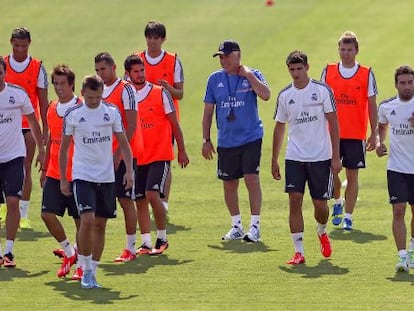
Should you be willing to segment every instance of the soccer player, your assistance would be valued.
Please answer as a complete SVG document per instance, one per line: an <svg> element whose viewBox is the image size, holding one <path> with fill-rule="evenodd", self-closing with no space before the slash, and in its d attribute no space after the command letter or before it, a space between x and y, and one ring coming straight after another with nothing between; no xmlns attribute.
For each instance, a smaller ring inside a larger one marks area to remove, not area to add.
<svg viewBox="0 0 414 311"><path fill-rule="evenodd" d="M394 238L398 253L399 259L396 265L396 271L408 271L409 267L414 268L414 167L413 159L414 149L414 71L410 66L404 65L397 68L395 72L395 85L398 95L382 102L379 107L378 114L379 125L378 123L379 143L376 148L376 152L379 157L385 156L388 152L385 142L388 126L390 129L390 137L389 141L390 153L388 158L387 171L387 175L389 198L393 211L392 229ZM411 207L412 216L411 221L411 238L409 241L409 247L407 253L406 242L407 231L404 217L405 217L407 202Z"/></svg>
<svg viewBox="0 0 414 311"><path fill-rule="evenodd" d="M33 106L37 120L41 119L42 123L42 139L44 145L48 137L48 129L46 116L48 104L48 86L47 73L41 61L29 55L29 49L31 42L31 32L25 27L19 27L12 31L10 42L12 47L12 53L5 58L7 69L5 81L11 83L21 86L27 93ZM22 129L24 136L27 153L24 162L25 175L24 176L24 182L20 204L20 212L21 216L20 223L20 228L26 229L30 229L31 227L28 217L28 213L32 188L32 182L31 171L33 159L35 152L35 143L27 120L24 116L22 124Z"/></svg>
<svg viewBox="0 0 414 311"><path fill-rule="evenodd" d="M144 60L147 81L153 84L161 86L170 93L173 99L175 109L178 121L180 119L179 100L183 99L184 91L184 77L182 64L177 54L163 49L162 46L166 39L166 29L165 25L157 21L149 21L145 27L144 33L147 45L147 49L137 54ZM171 167L167 178L165 186L163 202L166 211L168 214L168 203L172 179Z"/></svg>
<svg viewBox="0 0 414 311"><path fill-rule="evenodd" d="M225 240L243 239L249 242L260 242L260 216L262 200L262 195L259 176L263 129L262 122L259 117L257 103L257 97L265 101L269 100L271 94L270 89L262 73L258 70L242 65L240 48L237 42L230 40L226 40L220 44L218 50L212 57L219 56L222 69L213 72L208 79L204 101L204 110L202 124L202 154L205 159L211 160L215 151L210 134L213 116L215 111L218 130L218 166L217 175L223 182L225 202L232 220L232 228L221 238ZM249 231L244 235L238 200L239 178L243 178L248 191L251 217Z"/></svg>
<svg viewBox="0 0 414 311"><path fill-rule="evenodd" d="M103 52L96 55L95 60L95 71L101 77L104 82L103 101L116 105L121 113L123 125L126 130L126 135L129 142L135 131L137 119L137 111L135 93L133 86L128 82L117 77L116 72L116 65L112 56L108 52ZM115 172L116 184L116 195L124 213L124 217L126 233L126 247L118 257L113 261L118 262L125 262L136 259L136 228L137 218L135 206L132 197L133 193L129 189L125 190L123 183L123 178L125 171L125 164L122 158L120 158L120 151L115 140L114 149Z"/></svg>
<svg viewBox="0 0 414 311"><path fill-rule="evenodd" d="M314 215L317 225L317 232L320 242L321 252L324 257L330 257L332 250L329 238L326 230L329 213L327 201L332 196L332 173L339 173L341 166L339 155L339 133L335 102L331 89L326 85L309 78L308 73L309 67L307 55L301 51L293 51L288 55L286 63L293 82L279 92L275 116L276 122L273 135L272 172L274 179L281 180L281 175L279 163L279 157L285 134L285 128L288 123L288 139L285 158L285 191L289 196L289 222L292 240L294 245L295 255L286 263L294 265L300 264L305 262L303 241L304 223L302 212L302 205L306 182L307 182L314 207Z"/></svg>
<svg viewBox="0 0 414 311"><path fill-rule="evenodd" d="M33 107L27 94L21 87L5 82L6 70L6 62L4 58L0 56L0 159L0 181L1 197L5 196L7 209L6 228L6 245L3 257L1 248L0 250L0 265L10 268L17 266L14 260L13 249L20 218L19 205L19 200L22 191L24 174L24 158L26 155L26 149L23 135L21 129L22 115L25 115L35 142L38 148L38 153L35 164L41 169L44 161L45 151L42 143L40 126L35 116Z"/></svg>
<svg viewBox="0 0 414 311"><path fill-rule="evenodd" d="M337 106L337 112L340 130L340 156L345 170L347 182L345 189L345 213L343 223L343 229L352 230L353 226L352 217L358 196L358 171L366 166L365 151L371 151L375 149L376 143L377 111L376 101L377 89L374 73L371 68L360 64L355 60L359 50L359 44L357 36L352 31L346 31L340 37L338 43L338 49L341 62L328 64L322 72L321 81L327 83L333 90ZM341 183L339 176L334 174L334 194L335 202L333 206L332 221L333 225L341 225L343 212L343 200L340 193ZM368 119L370 123L370 136L366 140Z"/></svg>
<svg viewBox="0 0 414 311"><path fill-rule="evenodd" d="M73 245L69 242L62 224L56 216L62 217L67 209L69 215L73 217L76 228L76 237L78 232L80 224L80 220L75 201L73 195L69 196L63 195L60 190L60 177L58 161L58 157L62 134L63 120L64 115L68 110L81 102L80 98L74 94L75 80L75 75L71 68L66 65L58 65L53 68L51 76L51 81L54 87L58 100L51 101L47 113L47 120L49 127L49 138L46 147L46 155L44 167L41 176L41 184L43 188L41 217L49 231L60 245L62 249L53 251L56 254L62 256L62 264L57 273L57 277L64 277L69 273L71 268L77 261L77 254ZM69 148L67 176L67 181L72 182L71 172L73 145ZM82 275L82 270L78 266L72 279L79 280Z"/></svg>
<svg viewBox="0 0 414 311"><path fill-rule="evenodd" d="M137 55L129 55L124 62L125 72L136 89L139 108L139 123L132 144L141 145L138 149L135 189L138 218L138 222L141 230L142 246L137 250L138 254L160 255L168 248L166 228L166 213L161 199L164 195L165 180L170 168L170 163L174 156L172 137L176 140L178 152L178 162L182 168L188 166L189 160L185 148L183 135L177 119L175 110L171 96L164 88L148 82L145 77L146 72L143 59ZM153 211L157 232L157 239L154 247L152 247L150 229L151 231L148 203L150 203Z"/></svg>
<svg viewBox="0 0 414 311"><path fill-rule="evenodd" d="M125 172L123 179L125 189L131 189L133 181L132 157L130 147L123 128L121 115L118 108L102 101L104 82L99 76L91 75L84 78L81 91L84 98L84 103L71 108L64 117L63 133L59 155L60 187L63 194L67 196L71 195L71 188L67 178L67 167L68 153L72 137L74 142L74 149L72 165L73 191L81 221L78 236L79 259L83 272L81 283L82 288L97 288L101 287L96 280L96 269L104 249L105 239L105 231L107 219L116 217L115 177L112 147L113 141L113 135L115 135L125 163Z"/></svg>

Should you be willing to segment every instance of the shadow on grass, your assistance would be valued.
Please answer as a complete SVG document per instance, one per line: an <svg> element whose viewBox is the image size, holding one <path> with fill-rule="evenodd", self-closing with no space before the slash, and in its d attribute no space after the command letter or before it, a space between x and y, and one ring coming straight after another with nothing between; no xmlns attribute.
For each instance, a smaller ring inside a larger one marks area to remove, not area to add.
<svg viewBox="0 0 414 311"><path fill-rule="evenodd" d="M98 268L103 270L107 276L114 276L130 274L137 274L146 273L149 269L159 265L166 266L172 266L185 264L195 261L193 260L183 260L169 259L167 255L163 255L155 256L143 255L145 256L138 256L136 260L124 263L106 263L108 264L101 263Z"/></svg>
<svg viewBox="0 0 414 311"><path fill-rule="evenodd" d="M269 249L267 245L261 242L256 243L252 243L246 242L239 240L232 240L228 241L222 241L220 246L218 245L208 245L208 247L212 249L217 250L235 253L245 253L258 252L262 252L277 251L275 250Z"/></svg>
<svg viewBox="0 0 414 311"><path fill-rule="evenodd" d="M375 241L383 241L388 239L388 237L384 235L379 235L373 234L369 232L364 232L360 230L354 229L351 231L344 230L339 228L335 228L329 233L329 237L334 240L350 240L356 243L362 244L369 243Z"/></svg>
<svg viewBox="0 0 414 311"><path fill-rule="evenodd" d="M45 274L51 272L49 271L42 271L34 273L32 273L28 271L17 268L1 268L0 275L0 280L1 282L6 281L11 281L16 278L31 278L38 277Z"/></svg>
<svg viewBox="0 0 414 311"><path fill-rule="evenodd" d="M325 275L343 275L349 273L349 268L342 268L338 266L333 265L328 259L322 259L317 266L310 267L305 264L296 265L288 266L279 266L279 269L285 272L295 274L300 274L304 278L317 278L321 277Z"/></svg>
<svg viewBox="0 0 414 311"><path fill-rule="evenodd" d="M26 242L36 241L42 238L50 238L51 236L52 235L48 232L37 231L32 229L20 229L17 234L17 240L22 241L28 241Z"/></svg>
<svg viewBox="0 0 414 311"><path fill-rule="evenodd" d="M396 272L394 276L392 277L387 277L386 279L393 282L402 282L411 283L414 287L414 281L413 276L408 273L402 272Z"/></svg>
<svg viewBox="0 0 414 311"><path fill-rule="evenodd" d="M82 289L79 281L73 281L64 279L61 280L50 282L45 283L45 285L53 287L55 291L61 292L62 295L67 298L76 301L89 301L94 304L113 304L117 301L133 299L139 295L130 295L123 297L120 291L115 291L108 288L103 287L99 289Z"/></svg>

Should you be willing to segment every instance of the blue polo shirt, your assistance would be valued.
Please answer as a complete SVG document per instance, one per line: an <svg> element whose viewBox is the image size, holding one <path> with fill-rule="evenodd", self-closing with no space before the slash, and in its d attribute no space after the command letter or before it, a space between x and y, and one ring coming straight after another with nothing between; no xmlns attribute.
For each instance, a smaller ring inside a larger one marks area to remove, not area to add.
<svg viewBox="0 0 414 311"><path fill-rule="evenodd" d="M209 76L204 101L206 103L215 104L216 119L218 138L217 147L238 147L263 137L263 126L258 114L257 100L257 96L247 78L237 75L229 75L222 69L214 72ZM250 69L258 79L267 85L262 73L256 69L250 68Z"/></svg>

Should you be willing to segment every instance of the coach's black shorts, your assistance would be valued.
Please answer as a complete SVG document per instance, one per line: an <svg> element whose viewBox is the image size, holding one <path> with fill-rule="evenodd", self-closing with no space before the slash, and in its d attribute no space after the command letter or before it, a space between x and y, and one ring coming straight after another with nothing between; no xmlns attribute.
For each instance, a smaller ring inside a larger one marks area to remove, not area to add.
<svg viewBox="0 0 414 311"><path fill-rule="evenodd" d="M160 197L164 199L165 184L168 173L170 169L170 161L157 161L149 164L143 165L137 165L135 180L135 196L137 200L145 198L145 191L156 191L160 193Z"/></svg>
<svg viewBox="0 0 414 311"><path fill-rule="evenodd" d="M60 181L56 179L47 176L43 187L42 202L42 212L52 213L59 216L63 216L67 208L68 212L68 215L74 218L79 218L79 216L77 208L73 194L70 196L66 196L61 193L60 188Z"/></svg>
<svg viewBox="0 0 414 311"><path fill-rule="evenodd" d="M314 162L302 162L290 160L285 160L285 192L298 192L303 194L305 191L305 185L307 181L312 199L327 200L332 197L333 189L333 178L330 167L330 160Z"/></svg>
<svg viewBox="0 0 414 311"><path fill-rule="evenodd" d="M116 218L116 208L115 187L115 183L98 183L81 180L77 179L73 181L73 191L78 211L80 215L83 213L94 212L96 216L104 218Z"/></svg>
<svg viewBox="0 0 414 311"><path fill-rule="evenodd" d="M24 173L24 157L18 157L8 162L0 163L0 189L1 193L0 196L2 196L4 201L3 193L5 197L11 196L20 198L22 190L23 185Z"/></svg>
<svg viewBox="0 0 414 311"><path fill-rule="evenodd" d="M118 168L115 172L115 193L117 198L125 198L134 199L134 190L132 189L125 189L125 185L123 183L123 178L126 171L126 168L124 160L121 160ZM135 175L136 167L136 161L137 160L133 159L133 167L134 173Z"/></svg>
<svg viewBox="0 0 414 311"><path fill-rule="evenodd" d="M387 180L389 196L389 202L392 204L400 203L404 203L408 202L410 205L414 205L414 174L409 174L403 173L387 170Z"/></svg>
<svg viewBox="0 0 414 311"><path fill-rule="evenodd" d="M341 157L343 167L350 169L358 169L366 167L366 144L364 140L352 139L340 139L340 159Z"/></svg>
<svg viewBox="0 0 414 311"><path fill-rule="evenodd" d="M217 147L218 159L218 168L217 175L220 180L233 180L241 178L247 174L259 174L260 168L261 149L262 143L262 138L238 147L227 148Z"/></svg>

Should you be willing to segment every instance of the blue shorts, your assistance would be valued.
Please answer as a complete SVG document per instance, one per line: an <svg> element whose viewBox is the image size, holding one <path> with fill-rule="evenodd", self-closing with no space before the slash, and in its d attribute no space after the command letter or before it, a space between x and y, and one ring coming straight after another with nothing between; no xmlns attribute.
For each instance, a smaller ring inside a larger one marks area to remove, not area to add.
<svg viewBox="0 0 414 311"><path fill-rule="evenodd" d="M78 211L81 216L84 213L93 212L96 216L104 218L116 218L116 208L115 187L115 183L98 183L81 180L77 179L73 181L73 191Z"/></svg>
<svg viewBox="0 0 414 311"><path fill-rule="evenodd" d="M0 195L4 200L3 193L5 197L11 196L20 198L22 193L23 182L24 176L24 157L18 157L8 162L0 163Z"/></svg>
<svg viewBox="0 0 414 311"><path fill-rule="evenodd" d="M61 193L60 188L60 181L56 179L47 176L43 187L42 202L42 212L52 213L59 216L63 216L67 208L68 212L68 215L74 218L78 219L79 215L73 194L70 196L66 196Z"/></svg>

